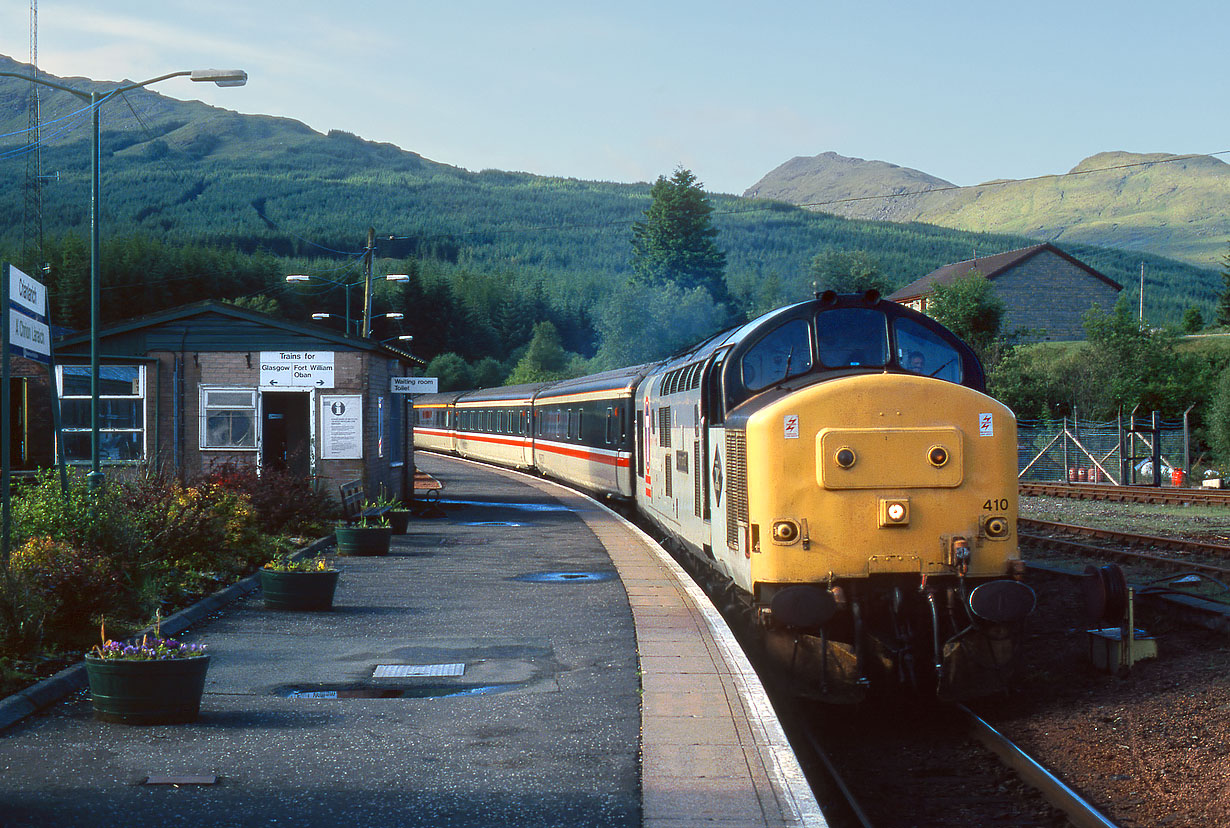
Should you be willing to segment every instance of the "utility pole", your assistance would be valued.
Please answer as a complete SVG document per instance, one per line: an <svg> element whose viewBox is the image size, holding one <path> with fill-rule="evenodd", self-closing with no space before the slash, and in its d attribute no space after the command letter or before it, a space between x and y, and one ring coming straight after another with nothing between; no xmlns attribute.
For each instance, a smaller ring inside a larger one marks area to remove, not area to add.
<svg viewBox="0 0 1230 828"><path fill-rule="evenodd" d="M1140 264L1140 284L1139 319L1142 326L1143 324L1143 318L1145 275L1145 266L1143 260Z"/></svg>
<svg viewBox="0 0 1230 828"><path fill-rule="evenodd" d="M374 227L369 227L367 235L367 242L364 260L364 272L365 284L363 317L361 331L364 338L370 337L371 329L372 294L372 269L375 243L374 234Z"/></svg>

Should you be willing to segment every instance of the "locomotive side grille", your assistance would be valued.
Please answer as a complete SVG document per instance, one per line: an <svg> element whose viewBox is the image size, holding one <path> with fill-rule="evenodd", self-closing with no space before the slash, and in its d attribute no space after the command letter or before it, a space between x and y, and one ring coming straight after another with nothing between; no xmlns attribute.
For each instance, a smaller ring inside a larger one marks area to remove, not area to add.
<svg viewBox="0 0 1230 828"><path fill-rule="evenodd" d="M659 419L659 435L660 447L667 448L671 448L671 429L672 419L670 406L663 406L658 409Z"/></svg>
<svg viewBox="0 0 1230 828"><path fill-rule="evenodd" d="M738 549L739 543L740 526L747 526L749 519L748 504L746 452L746 435L744 431L727 430L725 438L726 446L726 472L727 504L726 531L728 548Z"/></svg>
<svg viewBox="0 0 1230 828"><path fill-rule="evenodd" d="M702 488L702 480L704 475L704 471L701 466L700 441L694 441L693 446L693 466L695 470L694 479L694 513L696 517L703 517Z"/></svg>
<svg viewBox="0 0 1230 828"><path fill-rule="evenodd" d="M666 498L673 498L672 466L668 462L664 464L664 493Z"/></svg>

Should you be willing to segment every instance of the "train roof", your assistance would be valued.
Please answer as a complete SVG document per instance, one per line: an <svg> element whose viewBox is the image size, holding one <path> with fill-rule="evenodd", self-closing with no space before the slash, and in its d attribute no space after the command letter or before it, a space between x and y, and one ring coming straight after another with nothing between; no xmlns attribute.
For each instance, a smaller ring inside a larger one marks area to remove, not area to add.
<svg viewBox="0 0 1230 828"><path fill-rule="evenodd" d="M543 389L536 399L543 399L606 391L626 391L630 393L639 381L660 363L647 363L645 364L617 369L597 374L556 382Z"/></svg>
<svg viewBox="0 0 1230 828"><path fill-rule="evenodd" d="M552 384L541 382L474 390L463 393L455 400L455 404L459 406L477 405L488 402L507 402L532 400L540 390Z"/></svg>

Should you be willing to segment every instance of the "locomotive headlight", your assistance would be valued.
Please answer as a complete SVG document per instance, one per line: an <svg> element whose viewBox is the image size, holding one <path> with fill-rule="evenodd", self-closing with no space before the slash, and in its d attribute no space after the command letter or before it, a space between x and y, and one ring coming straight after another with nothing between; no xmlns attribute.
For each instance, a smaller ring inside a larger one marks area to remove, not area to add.
<svg viewBox="0 0 1230 828"><path fill-rule="evenodd" d="M949 452L945 447L937 445L931 447L928 454L928 459L931 465L937 468L941 468L947 464L949 460Z"/></svg>
<svg viewBox="0 0 1230 828"><path fill-rule="evenodd" d="M799 528L793 521L785 520L779 520L772 524L771 532L773 541L782 544L789 544L795 542L799 536Z"/></svg>
<svg viewBox="0 0 1230 828"><path fill-rule="evenodd" d="M908 526L910 515L908 498L892 498L890 499L881 499L879 506L879 527Z"/></svg>
<svg viewBox="0 0 1230 828"><path fill-rule="evenodd" d="M842 447L836 452L835 459L838 466L844 469L848 469L852 467L856 461L856 456L852 449L846 447Z"/></svg>

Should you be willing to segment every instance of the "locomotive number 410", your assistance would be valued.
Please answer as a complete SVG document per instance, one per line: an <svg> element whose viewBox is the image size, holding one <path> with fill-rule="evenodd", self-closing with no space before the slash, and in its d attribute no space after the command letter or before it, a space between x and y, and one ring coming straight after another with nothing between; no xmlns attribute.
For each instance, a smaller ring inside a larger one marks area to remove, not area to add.
<svg viewBox="0 0 1230 828"><path fill-rule="evenodd" d="M999 499L988 499L984 504L983 509L986 511L1006 511L1009 507L1009 501L1005 498L1001 498Z"/></svg>

